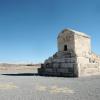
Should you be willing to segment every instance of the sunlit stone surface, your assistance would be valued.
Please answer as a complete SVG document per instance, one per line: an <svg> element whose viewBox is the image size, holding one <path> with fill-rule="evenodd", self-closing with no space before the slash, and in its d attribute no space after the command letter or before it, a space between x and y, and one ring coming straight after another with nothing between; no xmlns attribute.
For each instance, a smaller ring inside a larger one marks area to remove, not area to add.
<svg viewBox="0 0 100 100"><path fill-rule="evenodd" d="M57 38L58 52L57 52L51 57L50 57L46 60L45 60L44 64L41 65L41 68L38 69L38 73L41 75L60 76L71 76L75 77L82 76L92 75L96 75L100 73L100 57L96 55L96 54L91 51L91 40L90 36L89 36L84 33L80 32L70 29L65 29L63 30L59 33L59 34Z"/></svg>

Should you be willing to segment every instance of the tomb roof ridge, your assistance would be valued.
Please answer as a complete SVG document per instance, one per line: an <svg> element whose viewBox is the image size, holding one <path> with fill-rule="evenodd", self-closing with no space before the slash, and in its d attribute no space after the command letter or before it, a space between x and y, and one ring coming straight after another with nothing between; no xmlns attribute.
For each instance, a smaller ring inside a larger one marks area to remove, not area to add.
<svg viewBox="0 0 100 100"><path fill-rule="evenodd" d="M66 31L73 32L75 34L89 38L91 37L85 33L74 30L70 28L66 28L62 30L59 34L59 36Z"/></svg>

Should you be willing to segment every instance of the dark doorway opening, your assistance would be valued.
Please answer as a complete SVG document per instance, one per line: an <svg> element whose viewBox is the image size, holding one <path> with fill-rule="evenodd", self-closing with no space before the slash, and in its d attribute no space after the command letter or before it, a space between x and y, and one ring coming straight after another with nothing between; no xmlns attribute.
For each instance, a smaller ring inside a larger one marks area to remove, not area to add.
<svg viewBox="0 0 100 100"><path fill-rule="evenodd" d="M64 51L67 51L67 45L64 45Z"/></svg>

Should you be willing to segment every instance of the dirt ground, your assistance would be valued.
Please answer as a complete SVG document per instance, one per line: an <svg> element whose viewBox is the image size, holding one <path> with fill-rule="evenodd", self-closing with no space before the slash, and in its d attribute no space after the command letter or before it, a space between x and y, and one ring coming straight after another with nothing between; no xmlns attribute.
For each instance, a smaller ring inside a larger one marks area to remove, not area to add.
<svg viewBox="0 0 100 100"><path fill-rule="evenodd" d="M39 66L41 65L35 66L36 65L32 66L23 65L11 64L6 64L8 65L4 64L2 65L0 65L0 72L3 73L14 73L12 72L17 73L25 73L23 72L29 73L27 72L31 73L32 71L32 74L34 70L35 74L37 72L37 68L41 67Z"/></svg>
<svg viewBox="0 0 100 100"><path fill-rule="evenodd" d="M83 77L79 78L71 78L57 77L53 77L39 76L37 73L37 68L40 66L21 66L23 65L17 66L13 65L11 66L0 66L0 100L100 100L100 76Z"/></svg>

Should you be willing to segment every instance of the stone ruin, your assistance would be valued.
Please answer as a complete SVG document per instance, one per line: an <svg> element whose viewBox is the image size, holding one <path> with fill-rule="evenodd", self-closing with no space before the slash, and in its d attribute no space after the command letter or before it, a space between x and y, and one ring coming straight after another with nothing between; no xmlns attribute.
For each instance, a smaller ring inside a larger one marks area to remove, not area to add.
<svg viewBox="0 0 100 100"><path fill-rule="evenodd" d="M60 32L57 38L58 50L52 57L50 57L46 60L45 60L44 64L41 64L41 68L38 69L38 73L41 75L58 76L69 77L69 76L73 77L77 77L91 75L96 75L100 74L100 57L96 55L96 54L91 51L91 40L90 36L89 36L84 33L80 32L70 29L64 29L64 30Z"/></svg>

